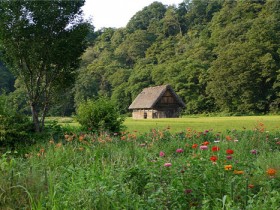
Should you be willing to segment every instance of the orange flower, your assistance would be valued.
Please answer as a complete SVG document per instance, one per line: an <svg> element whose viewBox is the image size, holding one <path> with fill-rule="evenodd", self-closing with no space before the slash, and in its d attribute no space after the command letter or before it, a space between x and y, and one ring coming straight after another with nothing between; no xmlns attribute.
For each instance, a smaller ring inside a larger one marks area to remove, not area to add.
<svg viewBox="0 0 280 210"><path fill-rule="evenodd" d="M277 172L276 169L272 168L268 168L270 169L267 169L266 173L270 176L274 176L276 173Z"/></svg>
<svg viewBox="0 0 280 210"><path fill-rule="evenodd" d="M245 174L244 173L244 171L240 170L234 170L234 172L233 173L237 175Z"/></svg>
<svg viewBox="0 0 280 210"><path fill-rule="evenodd" d="M201 144L205 145L208 145L209 143L210 142L206 141Z"/></svg>
<svg viewBox="0 0 280 210"><path fill-rule="evenodd" d="M224 137L227 139L225 140L231 141L233 139L229 136Z"/></svg>
<svg viewBox="0 0 280 210"><path fill-rule="evenodd" d="M228 171L228 170L232 170L232 165L226 165L225 164L224 169Z"/></svg>
<svg viewBox="0 0 280 210"><path fill-rule="evenodd" d="M198 147L198 144L193 144L192 147L194 149Z"/></svg>
<svg viewBox="0 0 280 210"><path fill-rule="evenodd" d="M84 135L80 135L79 137L79 141L83 141L85 137Z"/></svg>
<svg viewBox="0 0 280 210"><path fill-rule="evenodd" d="M235 152L233 150L229 149L227 149L226 152L226 154L233 154Z"/></svg>
<svg viewBox="0 0 280 210"><path fill-rule="evenodd" d="M73 140L73 136L69 136L68 134L68 138L66 138L67 143L68 142L71 142Z"/></svg>
<svg viewBox="0 0 280 210"><path fill-rule="evenodd" d="M56 148L60 148L62 145L62 143L57 143L56 146Z"/></svg>

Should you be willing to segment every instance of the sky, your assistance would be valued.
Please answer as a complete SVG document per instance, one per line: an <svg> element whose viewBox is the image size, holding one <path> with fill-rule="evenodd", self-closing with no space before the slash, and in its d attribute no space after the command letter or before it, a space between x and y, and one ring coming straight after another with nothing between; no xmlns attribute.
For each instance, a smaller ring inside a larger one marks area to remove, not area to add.
<svg viewBox="0 0 280 210"><path fill-rule="evenodd" d="M92 22L96 30L98 30L104 27L111 27L116 28L125 27L128 22L136 13L144 8L144 7L149 5L155 1L161 2L165 5L173 5L173 4L177 6L178 4L183 2L183 0L86 0L85 6L83 8L86 19L87 18L92 17Z"/></svg>

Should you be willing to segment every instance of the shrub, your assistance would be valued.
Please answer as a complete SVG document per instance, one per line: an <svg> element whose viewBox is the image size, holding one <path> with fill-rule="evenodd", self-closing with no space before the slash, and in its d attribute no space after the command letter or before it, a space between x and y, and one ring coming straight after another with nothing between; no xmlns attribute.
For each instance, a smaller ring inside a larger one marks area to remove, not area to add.
<svg viewBox="0 0 280 210"><path fill-rule="evenodd" d="M89 100L85 102L80 104L77 110L77 119L84 129L88 129L93 131L96 132L113 132L117 133L124 129L123 125L124 117L121 116L119 110L115 107L117 107L113 101L106 98L99 98L97 101Z"/></svg>
<svg viewBox="0 0 280 210"><path fill-rule="evenodd" d="M1 95L0 98L0 146L5 146L15 148L15 146L22 143L26 143L29 139L29 135L32 131L33 127L32 123L28 117L24 115L17 112L11 108L7 102L7 97L9 97L5 95Z"/></svg>

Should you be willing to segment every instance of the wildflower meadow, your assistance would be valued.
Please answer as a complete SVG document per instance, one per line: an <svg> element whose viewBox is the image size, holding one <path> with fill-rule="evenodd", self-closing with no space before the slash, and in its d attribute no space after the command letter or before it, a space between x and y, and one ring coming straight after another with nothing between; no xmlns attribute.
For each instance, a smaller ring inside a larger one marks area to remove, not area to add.
<svg viewBox="0 0 280 210"><path fill-rule="evenodd" d="M188 128L181 132L173 133L168 128L160 130L152 129L144 134L136 131L109 134L105 133L97 134L89 132L77 132L65 131L64 135L50 138L47 143L36 144L32 149L21 155L14 151L8 151L0 155L0 209L143 209L253 209L267 209L278 210L280 201L280 138L280 132L271 133L266 130L263 124L259 123L254 129L243 131L229 130L225 133L217 133L212 130L198 131Z"/></svg>

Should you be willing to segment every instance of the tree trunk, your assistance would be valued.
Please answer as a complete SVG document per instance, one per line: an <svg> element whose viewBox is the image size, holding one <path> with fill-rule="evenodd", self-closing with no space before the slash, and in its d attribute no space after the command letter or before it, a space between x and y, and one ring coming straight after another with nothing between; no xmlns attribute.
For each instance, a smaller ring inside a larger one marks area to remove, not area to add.
<svg viewBox="0 0 280 210"><path fill-rule="evenodd" d="M32 103L31 101L31 108L32 118L34 126L36 132L40 132L40 125L38 116L38 112L37 112L35 103Z"/></svg>
<svg viewBox="0 0 280 210"><path fill-rule="evenodd" d="M41 131L43 131L45 124L45 119L47 112L48 108L48 104L46 101L43 109L43 112L41 118Z"/></svg>

